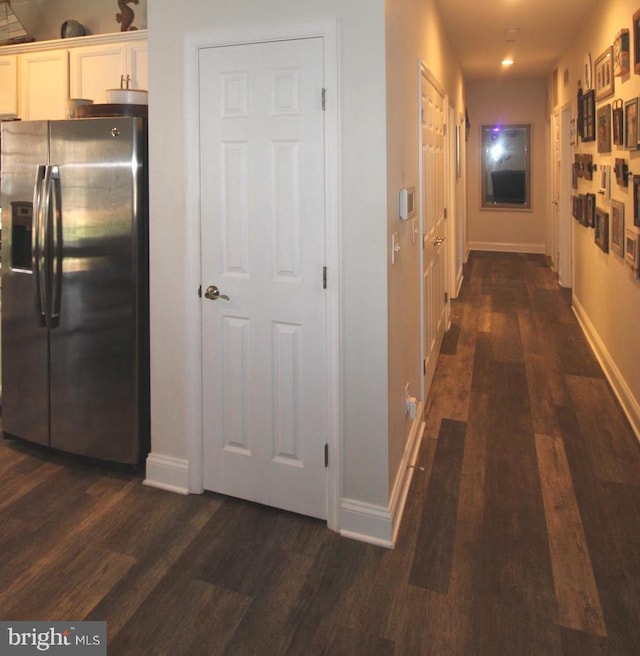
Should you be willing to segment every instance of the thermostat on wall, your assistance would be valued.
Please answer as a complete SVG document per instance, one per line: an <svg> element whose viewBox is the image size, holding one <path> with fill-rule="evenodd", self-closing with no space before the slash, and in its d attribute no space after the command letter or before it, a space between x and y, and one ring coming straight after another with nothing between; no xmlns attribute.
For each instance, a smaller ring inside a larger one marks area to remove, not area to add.
<svg viewBox="0 0 640 656"><path fill-rule="evenodd" d="M402 220L407 220L414 217L416 213L415 202L415 186L400 189L399 196L399 218Z"/></svg>

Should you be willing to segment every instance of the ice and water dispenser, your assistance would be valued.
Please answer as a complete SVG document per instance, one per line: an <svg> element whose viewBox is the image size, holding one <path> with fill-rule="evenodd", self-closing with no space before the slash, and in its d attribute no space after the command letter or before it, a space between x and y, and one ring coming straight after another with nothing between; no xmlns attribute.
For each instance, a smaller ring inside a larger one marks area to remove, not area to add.
<svg viewBox="0 0 640 656"><path fill-rule="evenodd" d="M22 269L31 270L32 218L33 210L33 206L32 202L20 201L11 202L12 223L11 244L11 267L14 269Z"/></svg>

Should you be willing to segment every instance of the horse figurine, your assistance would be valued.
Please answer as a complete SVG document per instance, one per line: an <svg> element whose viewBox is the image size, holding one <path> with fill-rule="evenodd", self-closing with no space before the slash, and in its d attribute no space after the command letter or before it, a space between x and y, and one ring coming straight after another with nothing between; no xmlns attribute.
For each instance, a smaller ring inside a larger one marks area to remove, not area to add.
<svg viewBox="0 0 640 656"><path fill-rule="evenodd" d="M118 5L120 9L120 12L116 14L116 21L121 24L121 32L137 30L137 27L133 26L132 25L135 15L133 9L128 6L128 3L139 4L139 0L118 0Z"/></svg>

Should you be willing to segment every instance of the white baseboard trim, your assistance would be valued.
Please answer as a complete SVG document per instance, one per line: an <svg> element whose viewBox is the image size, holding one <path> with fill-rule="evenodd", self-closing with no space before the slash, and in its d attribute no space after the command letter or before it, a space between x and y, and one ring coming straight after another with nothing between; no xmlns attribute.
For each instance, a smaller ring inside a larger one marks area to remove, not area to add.
<svg viewBox="0 0 640 656"><path fill-rule="evenodd" d="M640 405L632 392L589 318L575 294L572 298L573 311L590 346L601 366L613 390L625 413L638 440L640 441Z"/></svg>
<svg viewBox="0 0 640 656"><path fill-rule="evenodd" d="M340 505L340 534L345 537L388 548L393 548L393 523L389 508L342 497Z"/></svg>
<svg viewBox="0 0 640 656"><path fill-rule="evenodd" d="M394 548L404 511L417 457L425 428L425 423L423 419L424 405L421 400L416 410L416 416L409 435L402 460L400 464L388 507L371 504L352 499L342 498L340 506L340 534L346 537L388 548Z"/></svg>
<svg viewBox="0 0 640 656"><path fill-rule="evenodd" d="M147 457L146 464L146 476L143 484L148 486L186 495L190 493L189 482L189 462L186 460L152 453Z"/></svg>
<svg viewBox="0 0 640 656"><path fill-rule="evenodd" d="M503 243L499 242L470 242L468 246L470 251L482 251L505 252L520 253L545 254L546 249L545 244Z"/></svg>
<svg viewBox="0 0 640 656"><path fill-rule="evenodd" d="M464 279L464 277L462 269L460 269L460 270L457 281L456 282L456 287L455 294L454 298L457 298L459 296Z"/></svg>
<svg viewBox="0 0 640 656"><path fill-rule="evenodd" d="M424 412L424 402L420 401L416 409L416 414L398 471L390 499L389 507L393 525L392 542L395 544L405 507L408 494L414 471L414 466L417 459L425 429Z"/></svg>

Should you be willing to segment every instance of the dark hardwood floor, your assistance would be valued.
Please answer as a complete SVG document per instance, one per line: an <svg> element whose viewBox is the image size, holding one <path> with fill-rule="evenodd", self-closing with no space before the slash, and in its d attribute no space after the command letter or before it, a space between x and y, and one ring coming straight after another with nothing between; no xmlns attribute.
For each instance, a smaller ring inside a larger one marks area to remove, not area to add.
<svg viewBox="0 0 640 656"><path fill-rule="evenodd" d="M446 336L426 411L427 426L397 546L393 551L339 537L321 522L213 494L185 497L142 486L140 476L77 463L16 442L0 443L0 620L108 620L109 656L209 655L222 654L273 656L280 654L486 656L632 656L640 653L640 449L574 319L567 294L559 290L555 277L540 256L474 253L470 258L461 295L452 305L453 326Z"/></svg>

